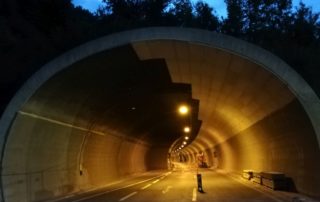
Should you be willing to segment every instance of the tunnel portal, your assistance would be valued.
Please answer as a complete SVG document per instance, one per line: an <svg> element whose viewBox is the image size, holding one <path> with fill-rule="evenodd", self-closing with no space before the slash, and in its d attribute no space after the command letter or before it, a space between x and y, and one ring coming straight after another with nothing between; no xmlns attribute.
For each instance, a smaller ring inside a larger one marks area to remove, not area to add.
<svg viewBox="0 0 320 202"><path fill-rule="evenodd" d="M255 46L231 37L202 30L175 28L144 28L110 35L83 45L68 52L45 65L23 86L9 104L2 116L0 128L2 155L1 181L4 201L34 201L45 200L99 187L136 173L159 169L169 169L168 160L178 159L183 155L183 161L195 162L201 153L208 166L240 174L244 168L260 171L278 171L284 173L294 181L297 191L310 195L319 197L320 177L319 145L320 125L320 105L319 99L305 81L286 64L278 58L270 53ZM191 113L184 117L177 114L177 107L183 103L191 108ZM186 125L191 129L186 140L183 129Z"/></svg>

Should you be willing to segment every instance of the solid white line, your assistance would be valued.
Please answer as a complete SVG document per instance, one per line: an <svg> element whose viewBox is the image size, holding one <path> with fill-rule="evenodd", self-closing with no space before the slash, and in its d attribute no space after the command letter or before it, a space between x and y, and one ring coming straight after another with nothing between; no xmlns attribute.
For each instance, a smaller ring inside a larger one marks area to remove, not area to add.
<svg viewBox="0 0 320 202"><path fill-rule="evenodd" d="M195 188L193 188L193 192L192 201L196 201L197 199L197 189Z"/></svg>
<svg viewBox="0 0 320 202"><path fill-rule="evenodd" d="M267 193L264 193L266 192L260 190L260 189L250 186L249 185L234 177L224 174L222 175L226 175L224 176L228 177L233 180L251 189L261 193L262 194L278 202L282 202L283 201Z"/></svg>
<svg viewBox="0 0 320 202"><path fill-rule="evenodd" d="M126 196L120 199L119 201L123 201L127 199L136 194L138 193L136 192L132 192L134 193L129 194Z"/></svg>
<svg viewBox="0 0 320 202"><path fill-rule="evenodd" d="M160 180L158 179L152 182L154 184L158 182Z"/></svg>
<svg viewBox="0 0 320 202"><path fill-rule="evenodd" d="M143 190L151 186L153 184L149 184L145 186L140 189Z"/></svg>
<svg viewBox="0 0 320 202"><path fill-rule="evenodd" d="M98 193L87 197L83 197L83 198L72 201L73 202L77 202L90 199L95 197L99 196L112 192L123 189L137 185L160 177L164 175L159 175L161 176L156 176L149 179L148 179L135 183L122 187L113 189L114 190L109 190L104 192Z"/></svg>

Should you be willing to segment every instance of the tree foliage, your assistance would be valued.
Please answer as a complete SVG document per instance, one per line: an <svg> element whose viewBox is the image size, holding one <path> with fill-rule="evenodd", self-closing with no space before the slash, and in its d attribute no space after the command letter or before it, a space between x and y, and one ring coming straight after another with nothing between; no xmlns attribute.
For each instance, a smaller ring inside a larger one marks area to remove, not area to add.
<svg viewBox="0 0 320 202"><path fill-rule="evenodd" d="M243 34L244 30L245 17L244 10L244 1L242 0L225 0L225 2L227 6L227 18L223 20L222 30L224 33L229 34L236 36L239 36Z"/></svg>
<svg viewBox="0 0 320 202"><path fill-rule="evenodd" d="M195 11L195 22L196 26L205 29L210 30L214 30L218 31L220 29L219 26L220 26L218 17L214 14L214 9L207 4L202 1L198 1L195 5L194 7Z"/></svg>

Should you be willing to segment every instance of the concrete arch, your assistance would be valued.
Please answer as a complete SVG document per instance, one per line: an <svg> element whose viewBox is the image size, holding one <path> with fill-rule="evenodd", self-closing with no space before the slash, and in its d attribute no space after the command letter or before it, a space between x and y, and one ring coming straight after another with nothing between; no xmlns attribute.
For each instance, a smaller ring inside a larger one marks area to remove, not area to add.
<svg viewBox="0 0 320 202"><path fill-rule="evenodd" d="M110 35L87 43L67 52L44 66L33 76L28 80L16 94L8 105L1 118L0 127L0 140L1 150L3 150L6 134L16 113L23 103L25 103L41 85L58 72L76 62L93 54L129 43L134 42L152 40L162 40L166 39L191 42L228 51L249 59L261 65L280 79L288 86L296 96L308 114L316 132L319 145L320 145L320 100L310 86L290 67L282 60L270 53L256 46L229 36L201 30L169 27L157 27L155 28L147 28L123 32Z"/></svg>
<svg viewBox="0 0 320 202"><path fill-rule="evenodd" d="M144 50L143 42L153 42L160 43L168 41L182 42L186 44L189 44L232 54L231 58L238 56L262 67L280 80L292 92L307 114L312 124L316 136L318 150L320 143L320 100L311 88L296 72L280 59L268 52L258 47L243 41L224 35L202 30L167 27L156 27L154 28L147 28L123 32L114 34L89 42L74 49L64 54L42 67L37 73L33 75L17 93L11 101L2 116L0 123L0 148L2 152L1 161L3 161L3 154L5 150L7 137L16 115L22 107L43 84L60 72L79 61L104 51L113 49L126 44L134 44L140 51L142 58L153 58L153 56L148 56L148 50ZM221 120L218 124L223 125L227 125L226 130L219 133L213 129L211 130L211 125L205 125L207 131L212 131L210 138L203 138L200 140L209 139L219 140L211 145L225 142L223 133L232 133L232 124L226 122L232 118L231 114L215 112L215 116ZM196 141L194 145L190 145L191 151L194 150L198 151L208 146L208 144L200 143L204 141ZM229 145L221 147L221 150L227 151L229 156L235 153ZM229 163L230 159L227 158L226 161L221 163L227 168L233 168L235 163ZM147 148L136 148L135 145L130 145L130 151L135 150L141 150L141 153L146 153ZM127 143L120 143L118 148L127 147ZM206 114L202 119L206 119L210 115ZM77 129L87 132L82 127ZM99 130L95 132L99 135ZM124 154L119 155L124 157Z"/></svg>

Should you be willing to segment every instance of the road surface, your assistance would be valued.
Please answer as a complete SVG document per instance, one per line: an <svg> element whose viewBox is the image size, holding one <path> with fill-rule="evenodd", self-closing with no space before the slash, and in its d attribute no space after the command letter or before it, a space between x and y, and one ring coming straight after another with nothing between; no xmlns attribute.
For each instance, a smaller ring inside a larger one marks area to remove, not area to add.
<svg viewBox="0 0 320 202"><path fill-rule="evenodd" d="M192 201L205 202L269 202L295 201L293 194L285 194L261 187L250 182L232 177L222 173L207 169L198 169L182 164L176 164L175 170L169 171L163 171L151 172L115 184L99 190L93 191L89 193L80 194L71 196L57 201L62 202L119 202L123 201L128 202L188 202ZM202 179L204 194L197 191L197 180L196 175L198 171L202 175Z"/></svg>

